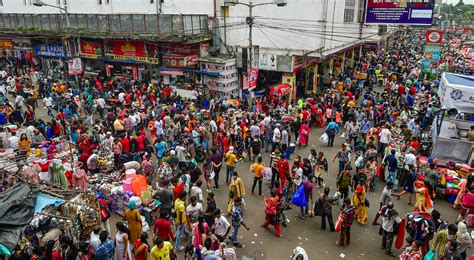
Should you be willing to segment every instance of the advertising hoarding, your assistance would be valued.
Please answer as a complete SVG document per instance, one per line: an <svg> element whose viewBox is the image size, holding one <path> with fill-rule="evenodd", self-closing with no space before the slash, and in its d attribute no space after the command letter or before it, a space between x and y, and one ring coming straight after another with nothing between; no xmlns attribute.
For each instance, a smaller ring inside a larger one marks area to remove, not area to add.
<svg viewBox="0 0 474 260"><path fill-rule="evenodd" d="M380 24L408 24L431 25L433 21L433 11L435 4L435 0L367 0L365 23Z"/></svg>

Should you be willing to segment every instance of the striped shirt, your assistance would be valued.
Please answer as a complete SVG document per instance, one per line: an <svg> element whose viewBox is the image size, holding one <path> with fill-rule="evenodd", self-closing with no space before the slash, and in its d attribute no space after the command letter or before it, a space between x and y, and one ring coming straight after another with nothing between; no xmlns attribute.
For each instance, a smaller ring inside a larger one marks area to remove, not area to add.
<svg viewBox="0 0 474 260"><path fill-rule="evenodd" d="M345 227L350 227L353 223L355 217L356 209L353 205L349 205L351 206L345 208L342 213L342 226Z"/></svg>

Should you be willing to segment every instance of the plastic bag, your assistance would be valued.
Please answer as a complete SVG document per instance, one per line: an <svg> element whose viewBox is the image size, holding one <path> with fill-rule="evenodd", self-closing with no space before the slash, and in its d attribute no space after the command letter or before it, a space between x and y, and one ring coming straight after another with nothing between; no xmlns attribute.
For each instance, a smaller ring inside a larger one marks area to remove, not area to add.
<svg viewBox="0 0 474 260"><path fill-rule="evenodd" d="M327 133L324 133L324 134L320 136L319 140L324 143L328 143L328 140L329 138Z"/></svg>
<svg viewBox="0 0 474 260"><path fill-rule="evenodd" d="M433 250L430 249L428 253L424 256L424 260L434 260L435 258L435 252L434 254Z"/></svg>
<svg viewBox="0 0 474 260"><path fill-rule="evenodd" d="M340 232L342 224L342 211L339 215L339 216L335 223L335 230L336 232Z"/></svg>
<svg viewBox="0 0 474 260"><path fill-rule="evenodd" d="M292 203L297 206L305 206L307 205L307 201L304 189L304 185L302 183L294 194L292 199Z"/></svg>
<svg viewBox="0 0 474 260"><path fill-rule="evenodd" d="M346 137L344 132L340 135L340 139L345 139Z"/></svg>

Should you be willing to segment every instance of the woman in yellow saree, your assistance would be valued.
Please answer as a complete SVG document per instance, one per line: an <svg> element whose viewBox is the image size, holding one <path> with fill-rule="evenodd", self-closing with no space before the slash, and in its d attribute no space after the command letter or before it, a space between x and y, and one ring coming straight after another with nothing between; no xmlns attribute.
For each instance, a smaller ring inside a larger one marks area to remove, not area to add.
<svg viewBox="0 0 474 260"><path fill-rule="evenodd" d="M367 223L368 219L367 209L366 204L366 193L364 188L362 185L358 185L360 186L357 186L356 191L353 196L352 202L353 204L356 209L356 219L359 224L364 225Z"/></svg>

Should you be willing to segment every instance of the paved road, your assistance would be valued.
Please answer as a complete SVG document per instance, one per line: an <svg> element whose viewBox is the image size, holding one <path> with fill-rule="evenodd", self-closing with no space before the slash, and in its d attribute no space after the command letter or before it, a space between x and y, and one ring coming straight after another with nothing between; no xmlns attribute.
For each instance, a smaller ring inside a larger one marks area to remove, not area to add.
<svg viewBox="0 0 474 260"><path fill-rule="evenodd" d="M298 245L304 247L311 259L322 259L323 257L353 259L389 259L380 248L381 244L381 238L378 234L378 226L367 225L363 226L354 223L352 230L351 246L343 248L336 246L335 242L338 238L339 234L320 230L321 217L309 218L302 220L296 216L300 213L298 207L285 212L290 222L286 228L282 226L282 237L278 238L274 236L273 227L266 229L260 227L264 220L264 206L263 199L257 195L251 195L250 191L253 180L249 162L242 162L235 167L243 180L246 187L246 194L245 199L247 208L244 217L251 229L248 231L241 229L239 238L244 247L236 250L238 256L250 256L260 260L289 259L294 248ZM337 162L331 162L343 141L336 137L334 147L328 147L319 141L319 136L323 133L322 129L312 128L308 147L297 148L295 154L304 157L308 156L311 149L324 152L329 163L329 172L325 179L327 186L332 188L332 195L334 191L337 172ZM372 221L378 209L378 202L383 183L378 183L375 192L368 193L368 198L370 202L369 215L369 224ZM447 202L437 200L434 205L441 213L444 218L451 222L455 222L458 212L450 209ZM215 191L218 208L226 209L228 191L225 185L225 178L221 170L221 190ZM395 200L395 208L402 214L412 211L413 207L407 205L407 196L399 201ZM38 117L49 121L50 119L40 101L39 107L36 112ZM268 183L264 183L263 188L266 196L269 197L269 190ZM269 153L263 153L264 163L269 164ZM317 199L322 189L315 189L313 198ZM120 217L116 216L112 218L111 224L113 230L115 221L119 221ZM333 213L335 220L339 212L338 208L334 206ZM399 254L400 251L393 249L394 254Z"/></svg>

